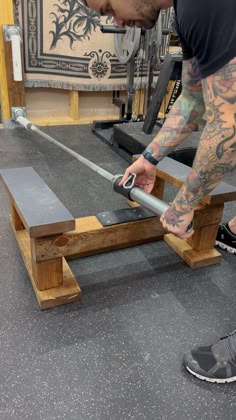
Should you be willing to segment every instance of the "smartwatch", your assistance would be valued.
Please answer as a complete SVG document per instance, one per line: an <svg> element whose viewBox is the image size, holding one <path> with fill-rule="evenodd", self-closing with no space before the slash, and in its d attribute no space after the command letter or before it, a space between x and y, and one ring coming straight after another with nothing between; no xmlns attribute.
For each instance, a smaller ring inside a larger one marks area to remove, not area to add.
<svg viewBox="0 0 236 420"><path fill-rule="evenodd" d="M145 159L152 164L156 166L159 162L158 160L154 158L150 152L144 150L143 154L142 154Z"/></svg>

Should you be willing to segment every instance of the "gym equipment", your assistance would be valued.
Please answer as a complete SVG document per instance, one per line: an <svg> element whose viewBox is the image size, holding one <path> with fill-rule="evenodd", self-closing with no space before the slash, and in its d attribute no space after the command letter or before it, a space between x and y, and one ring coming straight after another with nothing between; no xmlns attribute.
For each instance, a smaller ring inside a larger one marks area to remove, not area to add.
<svg viewBox="0 0 236 420"><path fill-rule="evenodd" d="M167 42L163 40L167 38L170 32L170 25L171 13L166 14L162 13L160 16L155 27L151 30L145 32L144 43L143 61L147 67L148 81L145 91L144 109L147 110L146 115L144 120L132 121L132 103L134 91L133 86L134 58L140 35L135 28L122 29L114 27L116 44L118 44L117 55L123 62L128 61L128 79L127 112L125 117L119 120L102 122L94 122L92 131L101 139L114 148L115 151L129 162L134 154L142 153L151 140L149 136L152 132L155 136L162 126L163 120L158 117L162 104L164 104L164 113L168 113L172 105L180 94L181 88L182 56L178 54L167 54L161 59L161 52L167 52ZM153 91L153 76L155 68L160 68L158 79L154 92ZM112 26L102 28L103 31L113 32ZM182 162L186 163L190 162L189 153L181 154L177 157L188 155L188 159ZM196 150L196 146L190 151L192 161ZM130 38L132 41L128 49ZM174 153L171 157L176 157L176 153ZM114 97L112 102L115 103Z"/></svg>
<svg viewBox="0 0 236 420"><path fill-rule="evenodd" d="M114 41L117 55L122 63L128 63L127 104L127 111L125 115L121 114L120 120L98 122L94 122L92 130L98 137L110 146L114 146L115 151L130 162L133 153L126 143L130 143L130 137L127 142L126 135L127 125L137 126L133 128L135 132L140 131L140 121L145 121L142 130L145 134L151 134L155 123L159 128L162 124L162 121L158 120L158 113L165 97L170 80L175 80L171 96L167 98L168 102L166 113L180 92L181 64L181 57L172 56L171 60L168 55L166 56L169 44L173 14L173 8L166 11L162 11L154 27L150 30L141 30L138 28L120 28L109 26L105 26L101 28L102 32L114 33ZM136 63L138 69L139 58L141 56L142 65L147 71L147 81L143 97L143 110L142 115L135 116L132 112L132 103L134 92L133 86L134 66L134 61L136 55ZM156 88L153 95L153 80L155 71L159 74ZM121 106L120 98L116 99L113 92L113 103ZM143 43L140 43L141 35L144 35L142 39ZM124 112L125 107L123 102L122 112ZM139 56L137 55L139 42ZM133 142L136 142L134 134ZM118 135L115 128L118 128ZM180 71L177 71L177 66ZM150 115L152 119L150 122Z"/></svg>
<svg viewBox="0 0 236 420"><path fill-rule="evenodd" d="M92 127L92 132L100 139L111 146L112 144L112 129L115 124L121 124L129 122L132 117L132 108L134 92L134 83L135 61L135 56L139 48L141 36L144 32L138 28L132 28L128 27L124 28L119 28L118 26L104 25L99 29L104 33L114 33L114 42L116 54L120 62L127 65L127 95L126 104L120 97L120 93L113 91L113 104L119 107L120 111L120 117L116 120L108 120L94 121Z"/></svg>
<svg viewBox="0 0 236 420"><path fill-rule="evenodd" d="M103 212L96 216L83 217L75 220L65 207L45 183L32 168L13 168L0 171L1 177L9 196L13 231L17 240L36 295L41 309L49 308L81 299L81 290L68 265L66 260L100 253L164 239L191 268L198 268L218 263L221 259L221 254L214 249L215 240L219 224L221 220L224 206L224 202L236 200L236 188L224 183L221 184L204 199L197 207L194 214L194 234L188 241L182 240L171 234L166 234L158 217L151 213L145 211L132 202L135 207L109 212ZM165 181L177 187L181 187L188 174L189 168L169 158L165 158L156 168L156 181L153 193L154 197L148 197L148 207L158 213L163 211L166 205L162 200ZM41 135L64 150L109 181L116 184L115 188L119 188L115 182L119 180L108 172L86 160L76 153L41 131L26 119L18 114L17 119L26 128ZM122 188L125 192L125 196L142 202L142 196L147 207L147 195L142 191L140 196L138 187L130 188L127 184L128 189Z"/></svg>
<svg viewBox="0 0 236 420"><path fill-rule="evenodd" d="M160 216L169 208L168 204L156 197L152 195L147 193L140 188L135 185L135 180L136 174L131 174L122 187L119 184L123 176L124 175L114 175L105 170L69 148L65 146L52 137L47 134L41 130L26 118L21 115L17 116L16 121L26 129L36 133L55 145L68 153L93 171L101 176L111 182L114 190L118 193L122 195L126 198L141 205L155 214ZM192 223L187 227L186 232L189 232L194 228ZM160 167L162 167L162 162L159 162L157 170L158 173ZM218 192L217 188L213 190L213 193L208 194L211 196L216 190L218 195ZM169 168L169 172L171 172L171 168ZM19 114L22 114L21 110ZM185 177L186 179L187 175L186 173ZM175 173L175 178L177 176Z"/></svg>
<svg viewBox="0 0 236 420"><path fill-rule="evenodd" d="M114 33L114 42L116 54L119 60L123 64L127 64L127 97L126 104L120 100L119 93L113 92L113 104L117 105L121 110L119 120L107 121L94 121L92 129L94 134L110 146L113 146L113 127L117 124L121 124L138 121L143 121L143 115L133 115L133 98L135 93L134 86L134 82L135 64L137 69L137 74L139 74L141 65L147 70L147 81L144 98L144 107L143 114L149 106L151 98L154 71L159 71L160 52L163 38L170 33L169 28L162 25L162 13L159 18L154 28L150 30L146 30L138 28L129 28L131 27L121 28L114 26L106 25L101 27L102 33ZM164 23L168 24L166 18Z"/></svg>
<svg viewBox="0 0 236 420"><path fill-rule="evenodd" d="M170 54L165 56L160 68L160 72L153 96L148 108L148 110L144 122L136 123L130 122L124 125L118 124L114 125L113 130L113 144L116 148L116 152L126 159L129 163L133 154L142 153L145 148L146 148L153 138L159 131L162 125L162 121L157 119L162 104L165 98L167 99L166 108L167 111L177 98L181 90L181 81L180 83L182 68L182 55ZM168 87L172 82L173 88L170 96L167 98L166 94Z"/></svg>
<svg viewBox="0 0 236 420"><path fill-rule="evenodd" d="M162 25L162 13L161 13L155 25L152 30L146 31L145 38L145 43L144 52L145 50L144 58L144 62L147 63L148 68L147 71L147 82L145 90L145 96L144 113L146 113L149 107L152 96L152 89L154 76L154 72L157 68L160 69L160 59L161 55L160 52L162 44L163 38L163 34L168 32L168 30L164 29Z"/></svg>
<svg viewBox="0 0 236 420"><path fill-rule="evenodd" d="M135 201L142 205L146 208L150 210L155 214L160 215L167 210L169 206L165 203L157 198L145 192L140 188L134 185L135 176L133 173L126 182L124 187L120 187L119 183L123 175L113 175L107 171L62 144L52 137L45 133L33 124L26 118L22 116L17 116L16 121L26 129L36 133L63 150L68 153L89 168L100 175L104 178L111 182L114 190L122 195L128 199ZM191 226L188 228L191 229Z"/></svg>
<svg viewBox="0 0 236 420"><path fill-rule="evenodd" d="M45 309L80 300L81 296L81 291L77 280L73 275L66 260L97 254L153 241L160 240L164 232L158 217L139 217L138 209L129 209L132 216L130 223L126 218L115 223L102 225L101 220L107 217L106 212L96 216L83 217L75 219L35 171L31 168L15 168L0 171L1 177L9 197L11 213L12 228L15 235L38 301L40 308ZM120 217L117 211L113 216Z"/></svg>
<svg viewBox="0 0 236 420"><path fill-rule="evenodd" d="M9 196L13 231L17 240L36 295L41 309L50 308L79 300L81 296L81 290L68 265L67 260L101 253L154 241L164 239L191 268L198 268L219 263L222 255L214 249L214 244L219 222L221 221L224 206L224 202L236 200L236 188L224 183L220 185L197 206L194 216L194 234L189 240L185 241L165 233L158 217L151 214L143 215L139 207L112 212L103 212L96 216L82 217L75 220L65 207L45 183L32 168L15 168L1 170L0 174ZM157 181L153 193L158 199L162 200L165 181L179 188L183 183L189 170L186 166L166 157L156 168L156 175Z"/></svg>
<svg viewBox="0 0 236 420"><path fill-rule="evenodd" d="M126 27L125 31L124 32L122 31L116 32L116 28L114 31L114 40L115 50L117 57L122 64L125 64L133 60L137 53L140 45L141 33L141 28L136 28Z"/></svg>

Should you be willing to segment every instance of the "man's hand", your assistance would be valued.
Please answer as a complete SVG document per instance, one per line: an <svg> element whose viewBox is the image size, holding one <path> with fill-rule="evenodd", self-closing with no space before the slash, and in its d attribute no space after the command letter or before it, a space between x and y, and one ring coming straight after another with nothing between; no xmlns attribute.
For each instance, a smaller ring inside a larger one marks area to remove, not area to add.
<svg viewBox="0 0 236 420"><path fill-rule="evenodd" d="M162 223L164 228L169 232L182 239L186 239L190 237L191 237L194 232L193 228L191 231L187 232L186 231L192 221L194 212L192 210L188 213L184 213L177 210L174 201L170 206L168 210L165 211L162 215L160 219Z"/></svg>
<svg viewBox="0 0 236 420"><path fill-rule="evenodd" d="M156 167L148 162L143 156L140 156L140 158L127 168L122 179L119 184L121 187L128 178L131 173L135 173L137 175L135 181L135 185L138 186L148 193L151 193L152 190L155 182L156 176Z"/></svg>

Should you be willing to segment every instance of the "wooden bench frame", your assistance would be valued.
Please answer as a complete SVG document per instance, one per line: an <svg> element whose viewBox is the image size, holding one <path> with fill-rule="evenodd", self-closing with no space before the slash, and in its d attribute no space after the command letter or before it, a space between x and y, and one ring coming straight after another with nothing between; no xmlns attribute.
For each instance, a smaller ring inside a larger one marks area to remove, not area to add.
<svg viewBox="0 0 236 420"><path fill-rule="evenodd" d="M193 222L194 226L194 233L192 237L187 240L178 239L175 235L169 233L164 235L164 240L191 268L195 269L219 263L221 260L222 256L214 247L219 225L221 221L225 202L236 201L236 187L226 183L222 182L208 195L202 201L195 209ZM167 157L156 166L156 182L152 194L160 199L163 199L164 188L166 182L180 189L188 176L190 169L188 166ZM140 155L135 155L132 160L135 161Z"/></svg>
<svg viewBox="0 0 236 420"><path fill-rule="evenodd" d="M137 245L162 239L164 231L158 217L155 217L103 227L96 216L92 216L75 219L73 217L50 189L32 168L15 168L0 171L0 175L9 197L12 227L15 235L38 301L40 308L45 309L76 301L81 299L81 290L78 283L65 260L73 259ZM50 213L45 222L45 218L41 218L43 212ZM51 211L47 210L49 202Z"/></svg>
<svg viewBox="0 0 236 420"><path fill-rule="evenodd" d="M61 202L32 168L3 169L0 174L9 197L12 227L36 295L40 308L45 309L76 301L81 299L81 290L78 283L68 265L66 260L92 255L164 239L191 268L198 268L219 263L222 255L214 249L215 240L219 224L221 219L225 201L232 201L236 199L236 188L226 184L222 184L197 207L194 216L194 226L195 232L192 238L186 241L179 239L171 234L165 234L158 216L104 227L96 216L85 217L74 219ZM156 172L156 183L152 194L162 199L165 181L180 188L190 168L171 159L167 158L158 165ZM40 214L47 211L47 201L53 204L48 224L41 220ZM27 197L26 204L32 201L32 208L37 211L33 220L27 208L21 205L23 196ZM14 191L14 183L19 183L19 178L22 173L28 181ZM43 195L47 198L46 205L42 199ZM34 188L29 189L29 182ZM137 203L129 203L134 207ZM134 156L134 161L138 156Z"/></svg>

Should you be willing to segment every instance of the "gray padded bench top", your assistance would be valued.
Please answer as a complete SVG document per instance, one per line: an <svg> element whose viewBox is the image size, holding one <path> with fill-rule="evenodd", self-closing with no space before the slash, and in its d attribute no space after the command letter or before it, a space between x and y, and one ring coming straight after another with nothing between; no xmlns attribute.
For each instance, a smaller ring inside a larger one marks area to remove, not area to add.
<svg viewBox="0 0 236 420"><path fill-rule="evenodd" d="M26 229L28 230L31 237L39 237L41 236L61 233L75 229L75 222L74 218L53 192L31 166L22 168L16 168L0 170L0 175L10 196L11 201L18 213Z"/></svg>

